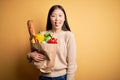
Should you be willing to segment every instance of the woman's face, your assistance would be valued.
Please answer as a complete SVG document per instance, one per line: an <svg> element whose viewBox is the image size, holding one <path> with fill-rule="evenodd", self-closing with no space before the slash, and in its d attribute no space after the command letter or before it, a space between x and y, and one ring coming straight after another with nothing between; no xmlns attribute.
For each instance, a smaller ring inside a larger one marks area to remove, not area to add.
<svg viewBox="0 0 120 80"><path fill-rule="evenodd" d="M55 9L50 16L51 23L52 25L52 29L57 30L61 30L65 20L65 16L62 10L60 9Z"/></svg>

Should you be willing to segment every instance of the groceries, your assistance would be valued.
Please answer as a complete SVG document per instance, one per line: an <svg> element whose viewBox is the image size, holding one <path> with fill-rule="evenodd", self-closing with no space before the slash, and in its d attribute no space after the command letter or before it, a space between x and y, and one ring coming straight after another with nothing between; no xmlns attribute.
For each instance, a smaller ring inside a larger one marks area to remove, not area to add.
<svg viewBox="0 0 120 80"><path fill-rule="evenodd" d="M35 28L34 30L33 22L32 20L28 20L28 24L27 22L28 26L28 30L30 35L30 39L31 49L33 51L37 51L39 55L40 54L41 54L46 57L45 58L45 59L41 61L36 61L33 59L31 59L31 60L36 68L39 70L41 71L39 72L46 73L50 73L54 70L55 62L56 55L57 55L58 46L57 42L58 43L56 38L51 35L48 31L44 31L39 33L35 33Z"/></svg>
<svg viewBox="0 0 120 80"><path fill-rule="evenodd" d="M43 33L37 33L39 34L35 34L35 39L40 43L44 43L57 44L57 39L51 36L51 34L49 33L41 34Z"/></svg>

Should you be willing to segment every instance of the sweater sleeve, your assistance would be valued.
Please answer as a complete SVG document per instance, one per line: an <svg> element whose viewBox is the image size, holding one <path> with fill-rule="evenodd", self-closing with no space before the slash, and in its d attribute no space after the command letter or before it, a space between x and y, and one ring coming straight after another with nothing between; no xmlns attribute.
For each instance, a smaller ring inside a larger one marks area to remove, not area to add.
<svg viewBox="0 0 120 80"><path fill-rule="evenodd" d="M67 80L74 80L74 76L77 68L76 59L76 44L74 34L70 32L70 33L67 40L67 60L68 64L67 69Z"/></svg>

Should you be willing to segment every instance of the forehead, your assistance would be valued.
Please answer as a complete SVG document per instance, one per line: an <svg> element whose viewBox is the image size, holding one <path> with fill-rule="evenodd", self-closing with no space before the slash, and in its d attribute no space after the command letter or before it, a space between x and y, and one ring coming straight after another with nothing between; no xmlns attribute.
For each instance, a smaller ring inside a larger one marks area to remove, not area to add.
<svg viewBox="0 0 120 80"><path fill-rule="evenodd" d="M60 9L59 8L55 9L52 13L53 14L64 14L64 12Z"/></svg>

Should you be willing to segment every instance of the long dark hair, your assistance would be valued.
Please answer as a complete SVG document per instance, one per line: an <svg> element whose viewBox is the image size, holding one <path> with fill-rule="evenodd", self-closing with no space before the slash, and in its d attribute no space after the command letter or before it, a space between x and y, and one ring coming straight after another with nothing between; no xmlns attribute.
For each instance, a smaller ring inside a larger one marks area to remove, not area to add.
<svg viewBox="0 0 120 80"><path fill-rule="evenodd" d="M55 9L61 9L63 12L65 16L65 20L63 26L62 25L62 30L67 31L71 31L68 23L66 14L64 8L60 5L53 5L50 9L48 13L47 21L46 28L47 32L48 30L52 30L52 25L50 20L50 16Z"/></svg>

